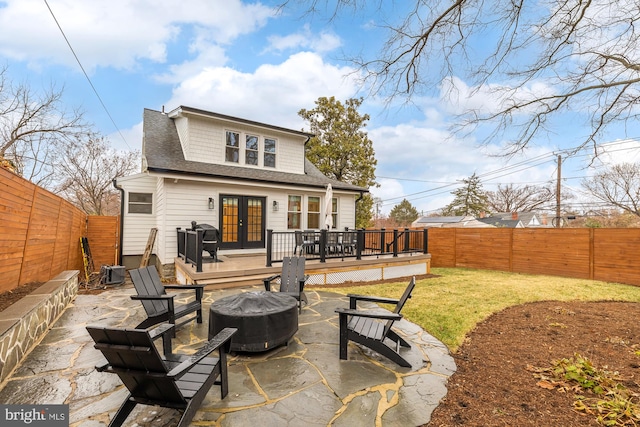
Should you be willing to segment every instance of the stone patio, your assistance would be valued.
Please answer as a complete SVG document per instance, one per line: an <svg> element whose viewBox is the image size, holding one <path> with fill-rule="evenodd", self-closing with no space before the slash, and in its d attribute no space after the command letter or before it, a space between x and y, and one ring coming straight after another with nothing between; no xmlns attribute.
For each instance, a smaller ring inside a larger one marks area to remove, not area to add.
<svg viewBox="0 0 640 427"><path fill-rule="evenodd" d="M417 426L427 423L433 410L445 395L447 379L455 370L455 364L446 347L417 326L405 320L396 323L397 329L413 346L403 354L414 366L410 369L400 367L375 353L353 343L349 343L349 361L338 359L338 322L335 307L348 307L348 299L338 294L310 288L307 292L310 304L302 309L297 333L289 344L263 353L232 353L229 362L229 395L221 402L218 387L212 388L193 420L193 426L244 426L258 423L262 426ZM132 327L145 318L140 303L129 299L134 292L131 286L121 286L97 295L78 295L49 332L6 381L0 385L0 402L7 404L69 404L71 426L95 427L106 425L128 394L116 375L96 372L94 366L103 362L101 353L95 349L85 327L90 324L123 327ZM192 353L207 337L209 305L217 299L234 293L262 290L256 287L205 292L203 307L205 320L201 325L194 322L178 330L173 352ZM129 417L130 425L149 426L174 425L176 410L142 406Z"/></svg>

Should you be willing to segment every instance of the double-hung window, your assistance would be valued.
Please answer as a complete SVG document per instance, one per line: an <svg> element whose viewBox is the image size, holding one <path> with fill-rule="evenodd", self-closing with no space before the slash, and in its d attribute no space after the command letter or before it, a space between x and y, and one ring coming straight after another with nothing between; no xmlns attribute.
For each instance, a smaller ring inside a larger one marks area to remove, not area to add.
<svg viewBox="0 0 640 427"><path fill-rule="evenodd" d="M287 229L301 229L302 207L302 196L293 196L288 196L287 219Z"/></svg>
<svg viewBox="0 0 640 427"><path fill-rule="evenodd" d="M246 135L245 158L245 164L250 165L258 165L259 157L259 140L258 136L252 135Z"/></svg>
<svg viewBox="0 0 640 427"><path fill-rule="evenodd" d="M314 229L320 229L320 197L315 197L309 196L307 202L307 228Z"/></svg>
<svg viewBox="0 0 640 427"><path fill-rule="evenodd" d="M269 167L276 168L276 140L271 138L264 138L264 166Z"/></svg>
<svg viewBox="0 0 640 427"><path fill-rule="evenodd" d="M333 228L337 228L338 220L338 199L336 198L332 198L332 213L331 211L332 217Z"/></svg>
<svg viewBox="0 0 640 427"><path fill-rule="evenodd" d="M132 193L134 192L128 194L128 213L153 214L152 205L153 201L153 197L152 193Z"/></svg>
<svg viewBox="0 0 640 427"><path fill-rule="evenodd" d="M240 143L239 145L240 136L238 132L228 131L226 133L226 140L225 161L235 163L239 163L239 155Z"/></svg>

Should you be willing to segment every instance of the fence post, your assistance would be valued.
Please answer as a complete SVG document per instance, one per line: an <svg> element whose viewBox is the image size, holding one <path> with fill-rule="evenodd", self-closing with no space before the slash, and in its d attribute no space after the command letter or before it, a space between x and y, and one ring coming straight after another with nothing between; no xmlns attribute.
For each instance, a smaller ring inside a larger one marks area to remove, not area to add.
<svg viewBox="0 0 640 427"><path fill-rule="evenodd" d="M271 268L272 264L272 250L273 234L273 230L269 229L267 230L266 249L266 266Z"/></svg>
<svg viewBox="0 0 640 427"><path fill-rule="evenodd" d="M386 230L385 228L381 228L381 232L379 237L380 253L382 254L386 252L387 252L386 239Z"/></svg>

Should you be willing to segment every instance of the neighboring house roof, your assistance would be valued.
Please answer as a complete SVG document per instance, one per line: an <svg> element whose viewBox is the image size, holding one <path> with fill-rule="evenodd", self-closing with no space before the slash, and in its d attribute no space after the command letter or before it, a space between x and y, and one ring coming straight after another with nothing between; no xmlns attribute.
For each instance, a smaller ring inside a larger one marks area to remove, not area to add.
<svg viewBox="0 0 640 427"><path fill-rule="evenodd" d="M523 227L543 227L544 225L535 212L508 212L506 213L496 213L491 216L486 218L492 218L498 220L506 221L513 220L520 220Z"/></svg>
<svg viewBox="0 0 640 427"><path fill-rule="evenodd" d="M518 219L504 219L494 216L490 216L492 217L477 218L477 220L484 223L495 227L502 228L524 228L522 221Z"/></svg>
<svg viewBox="0 0 640 427"><path fill-rule="evenodd" d="M440 216L438 217L420 217L410 225L415 228L443 228L458 227L473 228L492 227L489 225L476 220L473 216Z"/></svg>
<svg viewBox="0 0 640 427"><path fill-rule="evenodd" d="M247 168L185 160L182 148L174 121L167 114L157 111L145 109L143 117L144 147L142 155L146 158L146 169L151 172L184 174L240 180L317 187L325 187L331 183L333 190L343 190L368 193L369 189L328 178L323 174L309 161L305 157L304 174L298 174L268 170L260 168ZM291 133L301 136L313 136L306 133L217 114L204 112L186 107L179 107L192 112L195 111L217 117Z"/></svg>

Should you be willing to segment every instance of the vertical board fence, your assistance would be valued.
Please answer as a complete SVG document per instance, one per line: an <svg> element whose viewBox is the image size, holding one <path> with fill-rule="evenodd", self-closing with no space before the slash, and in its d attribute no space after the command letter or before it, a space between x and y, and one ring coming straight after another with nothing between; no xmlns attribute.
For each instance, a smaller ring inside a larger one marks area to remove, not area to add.
<svg viewBox="0 0 640 427"><path fill-rule="evenodd" d="M98 216L90 215L87 219L87 237L93 260L95 269L100 270L101 265L116 265L118 262L119 228L119 216Z"/></svg>
<svg viewBox="0 0 640 427"><path fill-rule="evenodd" d="M0 167L0 293L12 290L21 285L32 282L45 282L66 270L84 270L80 238L86 236L89 240L95 268L99 270L102 264L115 265L119 238L119 217L89 216L69 202L5 169Z"/></svg>
<svg viewBox="0 0 640 427"><path fill-rule="evenodd" d="M640 285L640 264L637 259L640 252L640 228L620 229L593 229L579 228L554 229L450 228L434 228L428 230L428 252L432 255L431 262L432 267L461 267L580 278Z"/></svg>

